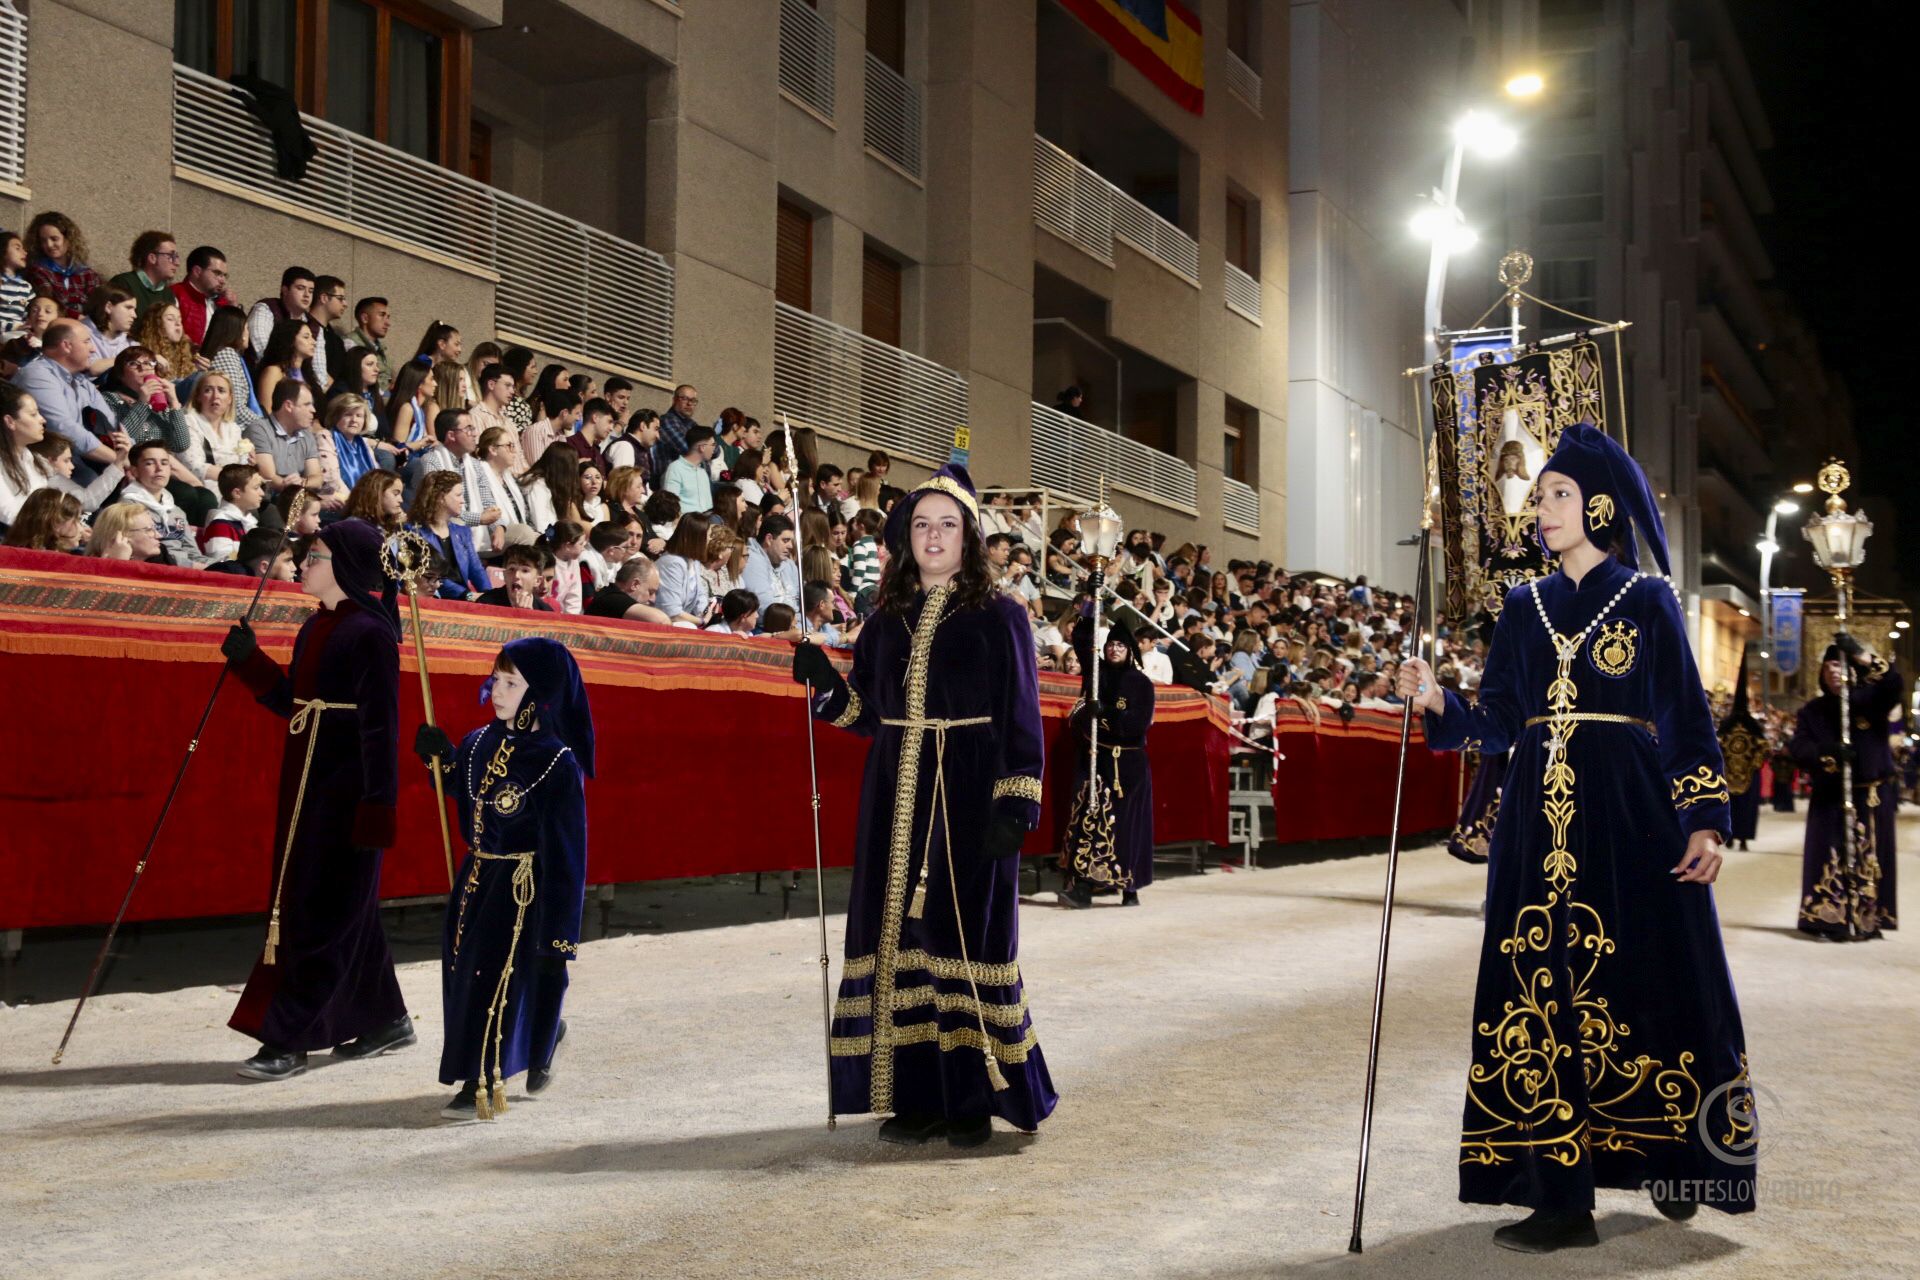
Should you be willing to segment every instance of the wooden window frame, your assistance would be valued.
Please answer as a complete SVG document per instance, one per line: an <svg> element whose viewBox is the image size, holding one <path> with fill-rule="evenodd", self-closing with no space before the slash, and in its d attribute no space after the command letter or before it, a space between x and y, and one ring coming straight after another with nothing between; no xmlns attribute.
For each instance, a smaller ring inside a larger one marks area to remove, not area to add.
<svg viewBox="0 0 1920 1280"><path fill-rule="evenodd" d="M374 99L374 140L388 142L390 102L388 67L391 53L391 23L395 16L438 37L441 43L440 94L436 164L464 174L470 142L472 47L470 32L417 0L362 0L376 15ZM295 97L302 111L324 119L326 104L327 31L330 0L295 0ZM215 75L225 80L234 70L234 0L215 0Z"/></svg>

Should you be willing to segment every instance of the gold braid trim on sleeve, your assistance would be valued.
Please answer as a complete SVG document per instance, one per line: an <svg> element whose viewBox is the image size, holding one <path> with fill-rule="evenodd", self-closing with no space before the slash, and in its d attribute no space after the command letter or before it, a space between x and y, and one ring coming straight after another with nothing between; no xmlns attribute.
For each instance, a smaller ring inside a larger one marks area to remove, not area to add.
<svg viewBox="0 0 1920 1280"><path fill-rule="evenodd" d="M1005 796L1011 796L1032 801L1037 804L1042 801L1042 783L1040 779L1023 775L1002 778L995 783L992 792L992 798L996 800Z"/></svg>
<svg viewBox="0 0 1920 1280"><path fill-rule="evenodd" d="M850 727L859 720L863 712L863 704L858 691L849 686L846 707L842 714L831 722L832 727L844 729Z"/></svg>
<svg viewBox="0 0 1920 1280"><path fill-rule="evenodd" d="M1672 780L1672 801L1676 808L1685 809L1701 803L1726 803L1731 800L1725 777L1703 764L1692 773Z"/></svg>

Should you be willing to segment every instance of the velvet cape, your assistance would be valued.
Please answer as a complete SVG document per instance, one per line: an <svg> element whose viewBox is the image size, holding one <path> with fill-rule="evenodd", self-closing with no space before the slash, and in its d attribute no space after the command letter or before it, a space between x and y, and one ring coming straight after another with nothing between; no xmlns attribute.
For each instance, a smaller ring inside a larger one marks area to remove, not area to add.
<svg viewBox="0 0 1920 1280"><path fill-rule="evenodd" d="M1512 750L1490 848L1486 926L1476 991L1461 1153L1461 1200L1571 1211L1593 1208L1595 1187L1638 1189L1648 1180L1685 1180L1675 1192L1730 1213L1753 1208L1755 1115L1742 1027L1710 887L1676 882L1672 873L1695 830L1728 831L1727 792L1715 729L1673 591L1658 578L1634 581L1571 659L1559 710L1622 718L1574 723L1558 765L1547 752L1550 685L1558 678L1556 651L1527 586L1510 591L1499 617L1476 707L1446 691L1444 714L1426 714L1427 738L1436 749ZM1578 637L1628 582L1632 571L1610 556L1575 584L1558 572L1534 584L1555 632Z"/></svg>
<svg viewBox="0 0 1920 1280"><path fill-rule="evenodd" d="M985 859L981 847L997 814L1030 828L1037 822L1044 767L1036 662L1026 610L998 593L978 608L954 608L947 588L919 593L907 615L875 612L859 635L848 681L814 697L815 717L872 740L864 769L842 972L831 1035L831 1088L836 1113L921 1113L963 1119L995 1114L1021 1130L1034 1130L1057 1102L1028 1009L1018 962L1018 856ZM986 722L938 731L925 722L979 718ZM923 863L927 869L922 915L911 914ZM989 1052L1009 1087L993 1089L986 1066Z"/></svg>
<svg viewBox="0 0 1920 1280"><path fill-rule="evenodd" d="M1075 750L1075 799L1068 822L1085 814L1078 803L1088 781L1090 722L1098 715L1100 776L1113 808L1115 853L1121 870L1128 876L1128 887L1135 892L1152 884L1154 843L1152 776L1146 743L1155 712L1155 686L1138 666L1135 642L1125 627L1116 623L1108 635L1125 643L1134 659L1122 664L1105 663L1101 666L1098 711L1089 701L1092 679L1082 679L1082 700L1068 718ZM1083 671L1091 673L1093 625L1091 618L1077 622L1072 641Z"/></svg>

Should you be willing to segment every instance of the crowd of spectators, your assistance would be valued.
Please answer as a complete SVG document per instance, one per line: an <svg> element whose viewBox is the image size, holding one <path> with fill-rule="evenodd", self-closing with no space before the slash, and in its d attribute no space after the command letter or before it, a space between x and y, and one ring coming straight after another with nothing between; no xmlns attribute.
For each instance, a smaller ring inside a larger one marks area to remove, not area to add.
<svg viewBox="0 0 1920 1280"><path fill-rule="evenodd" d="M770 430L739 407L703 411L699 388L682 384L664 413L636 405L634 384L538 360L528 348L467 341L458 329L435 320L412 347L390 341L396 316L385 297L351 297L346 280L295 265L281 272L277 294L244 305L229 294L226 252L204 244L183 255L171 232L145 231L131 245L128 270L105 280L91 264L84 232L62 213L41 212L22 234L0 231L0 518L7 544L293 580L322 524L350 516L420 536L432 550L438 596L493 605L850 645L871 608L885 563L884 515L902 495L881 450L850 471L820 460L811 430ZM1117 612L1142 639L1149 677L1207 687L1256 724L1284 697L1326 707L1391 706L1395 661L1413 624L1409 598L1356 583L1294 575L1265 562L1214 563L1209 549L1135 529L1105 574ZM982 511L989 561L1000 588L1027 606L1041 669L1075 671L1066 622L1086 599L1091 569L1072 510L1048 528L1039 495L993 492ZM1440 678L1470 692L1479 679L1478 644L1441 652Z"/></svg>

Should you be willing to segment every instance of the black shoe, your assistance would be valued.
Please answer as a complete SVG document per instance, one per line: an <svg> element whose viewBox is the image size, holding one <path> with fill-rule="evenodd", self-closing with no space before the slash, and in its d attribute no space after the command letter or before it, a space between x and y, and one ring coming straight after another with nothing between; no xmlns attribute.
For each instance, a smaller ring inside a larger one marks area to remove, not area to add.
<svg viewBox="0 0 1920 1280"><path fill-rule="evenodd" d="M1135 907L1140 905L1140 898L1137 891L1129 890L1123 893L1121 905L1124 907Z"/></svg>
<svg viewBox="0 0 1920 1280"><path fill-rule="evenodd" d="M346 1059L364 1059L376 1057L417 1043L417 1036L409 1016L403 1015L399 1020L385 1027L333 1048L333 1056Z"/></svg>
<svg viewBox="0 0 1920 1280"><path fill-rule="evenodd" d="M1571 1247L1592 1247L1599 1243L1591 1211L1554 1211L1542 1209L1534 1212L1529 1218L1497 1229L1493 1236L1494 1243L1502 1247L1519 1252L1544 1254Z"/></svg>
<svg viewBox="0 0 1920 1280"><path fill-rule="evenodd" d="M1649 1189L1654 1206L1668 1221L1685 1222L1695 1216L1698 1206L1695 1200L1675 1198L1661 1194L1663 1189L1659 1183L1654 1183Z"/></svg>
<svg viewBox="0 0 1920 1280"><path fill-rule="evenodd" d="M947 1123L942 1116L924 1113L904 1113L892 1117L882 1124L878 1135L881 1141L899 1145L921 1145L946 1131Z"/></svg>
<svg viewBox="0 0 1920 1280"><path fill-rule="evenodd" d="M553 1052L546 1067L530 1068L527 1076L526 1089L529 1095L539 1094L548 1087L553 1077L553 1063L557 1058L560 1047L565 1038L567 1025L563 1018L558 1024Z"/></svg>
<svg viewBox="0 0 1920 1280"><path fill-rule="evenodd" d="M947 1139L951 1147L962 1149L976 1148L984 1145L992 1138L991 1118L983 1116L954 1121L947 1125Z"/></svg>
<svg viewBox="0 0 1920 1280"><path fill-rule="evenodd" d="M1059 895L1059 900L1062 905L1076 909L1084 909L1092 907L1092 891L1082 882L1077 881L1062 890Z"/></svg>
<svg viewBox="0 0 1920 1280"><path fill-rule="evenodd" d="M287 1051L264 1045L260 1050L237 1069L237 1074L244 1078L262 1081L280 1081L303 1073L308 1069L307 1054L303 1052Z"/></svg>
<svg viewBox="0 0 1920 1280"><path fill-rule="evenodd" d="M440 1112L443 1117L454 1120L477 1120L476 1095L478 1086L477 1082L469 1081L463 1085L459 1091Z"/></svg>

